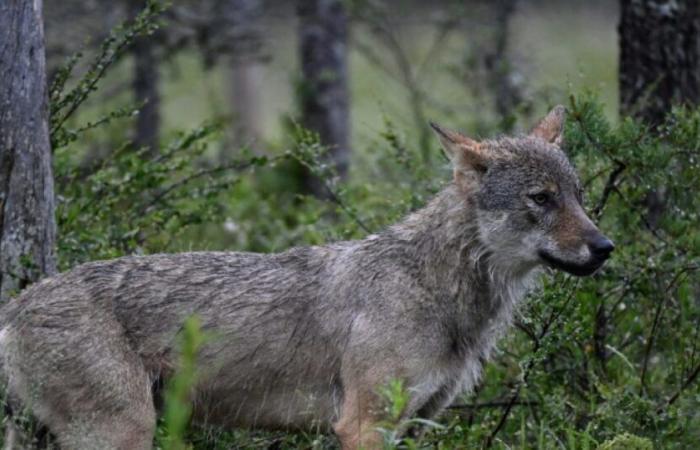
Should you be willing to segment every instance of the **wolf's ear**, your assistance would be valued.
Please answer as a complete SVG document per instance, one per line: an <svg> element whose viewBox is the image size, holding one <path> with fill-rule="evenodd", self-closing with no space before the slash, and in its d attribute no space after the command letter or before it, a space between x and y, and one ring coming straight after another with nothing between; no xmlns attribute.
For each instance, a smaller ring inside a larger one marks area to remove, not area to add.
<svg viewBox="0 0 700 450"><path fill-rule="evenodd" d="M557 105L534 127L530 133L530 136L538 137L550 143L561 146L563 139L563 134L566 111L565 107L561 105Z"/></svg>
<svg viewBox="0 0 700 450"><path fill-rule="evenodd" d="M461 187L466 189L470 181L477 178L487 170L488 159L483 147L476 141L467 137L460 133L440 126L430 121L430 125L436 133L445 152L453 165L455 182ZM476 178L472 175L477 175Z"/></svg>

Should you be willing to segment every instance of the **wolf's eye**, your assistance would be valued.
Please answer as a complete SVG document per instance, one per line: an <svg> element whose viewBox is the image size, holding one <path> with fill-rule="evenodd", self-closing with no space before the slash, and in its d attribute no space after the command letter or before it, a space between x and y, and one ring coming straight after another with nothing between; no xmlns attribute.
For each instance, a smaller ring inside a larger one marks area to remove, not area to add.
<svg viewBox="0 0 700 450"><path fill-rule="evenodd" d="M549 199L549 196L545 193L536 193L538 194L533 194L531 197L534 202L539 205L543 205L547 203Z"/></svg>

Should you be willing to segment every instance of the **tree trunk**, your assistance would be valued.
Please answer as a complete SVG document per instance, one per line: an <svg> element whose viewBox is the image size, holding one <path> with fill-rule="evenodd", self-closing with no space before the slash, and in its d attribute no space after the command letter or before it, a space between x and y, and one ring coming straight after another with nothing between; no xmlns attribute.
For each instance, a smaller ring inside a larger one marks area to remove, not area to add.
<svg viewBox="0 0 700 450"><path fill-rule="evenodd" d="M247 147L256 151L260 150L260 140L262 136L261 117L261 95L263 91L262 80L263 65L258 60L243 58L239 58L234 55L231 70L231 79L234 143L237 148Z"/></svg>
<svg viewBox="0 0 700 450"><path fill-rule="evenodd" d="M516 120L515 110L523 100L523 94L513 80L514 74L507 53L510 35L509 25L515 10L517 0L497 0L492 3L496 17L494 30L495 38L493 51L487 55L485 63L490 76L489 84L494 96L494 107L501 123L502 132L509 133L513 131Z"/></svg>
<svg viewBox="0 0 700 450"><path fill-rule="evenodd" d="M620 114L633 116L654 127L662 123L674 104L696 106L700 101L700 3L696 0L621 0L621 19L619 27L620 51L619 81L620 87ZM656 227L663 214L665 207L664 191L662 186L659 190L649 192L646 200L647 208L647 221L651 227Z"/></svg>
<svg viewBox="0 0 700 450"><path fill-rule="evenodd" d="M622 114L636 116L652 126L662 123L673 104L697 105L700 99L700 3L696 0L621 0L621 20L619 25L620 53L619 81L620 87L620 110Z"/></svg>
<svg viewBox="0 0 700 450"><path fill-rule="evenodd" d="M300 55L303 77L300 92L300 102L303 126L319 133L321 143L329 148L329 162L334 166L341 179L347 176L350 152L349 139L347 49L348 21L343 0L300 0L298 5L300 44ZM308 187L315 195L326 196L318 180L309 177Z"/></svg>
<svg viewBox="0 0 700 450"><path fill-rule="evenodd" d="M158 87L159 77L158 62L156 52L154 36L141 36L134 40L131 51L133 58L133 85L134 97L137 102L143 103L136 118L134 134L134 144L137 148L148 147L152 153L156 153L159 147L160 123L160 99ZM132 18L141 12L145 6L145 0L130 0L130 9Z"/></svg>
<svg viewBox="0 0 700 450"><path fill-rule="evenodd" d="M234 143L237 148L244 146L259 150L259 142L262 135L261 114L262 95L264 91L262 84L262 79L264 68L262 55L263 31L261 22L263 7L261 0L226 0L226 25L230 30L226 37L231 41L228 46L231 53L231 70L230 75L233 122Z"/></svg>
<svg viewBox="0 0 700 450"><path fill-rule="evenodd" d="M54 250L55 240L55 217L54 194L48 121L48 106L42 9L42 0L5 0L0 3L0 301L5 301L13 294L45 274L55 274L56 267Z"/></svg>

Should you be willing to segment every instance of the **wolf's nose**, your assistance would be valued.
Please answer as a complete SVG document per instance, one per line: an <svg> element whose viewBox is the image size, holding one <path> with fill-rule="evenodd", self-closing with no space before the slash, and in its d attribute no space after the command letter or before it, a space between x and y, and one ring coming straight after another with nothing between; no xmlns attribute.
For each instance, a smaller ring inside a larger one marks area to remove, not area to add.
<svg viewBox="0 0 700 450"><path fill-rule="evenodd" d="M607 259L615 247L611 240L604 236L599 236L589 243L589 247L591 252L596 258L603 259Z"/></svg>

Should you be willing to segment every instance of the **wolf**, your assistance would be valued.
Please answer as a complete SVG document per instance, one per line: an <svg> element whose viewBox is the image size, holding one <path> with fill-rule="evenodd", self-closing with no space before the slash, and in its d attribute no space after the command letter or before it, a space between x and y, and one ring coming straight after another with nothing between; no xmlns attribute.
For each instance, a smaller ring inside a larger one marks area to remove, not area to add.
<svg viewBox="0 0 700 450"><path fill-rule="evenodd" d="M28 408L65 449L151 449L157 416L153 391L177 371L178 337L186 318L197 315L204 331L213 335L198 354L199 376L192 392L194 422L234 427L301 429L312 427L335 432L344 450L381 448L382 438L376 429L385 412L379 388L392 380L402 380L410 397L403 416L433 418L460 393L474 386L498 339L510 322L515 307L546 266L582 277L598 270L615 248L583 211L581 182L561 147L565 109L555 107L528 135L477 141L432 123L452 166L452 181L423 208L383 231L360 240L291 249L282 253L198 252L129 257L88 263L31 286L0 309L0 376L11 406Z"/></svg>

